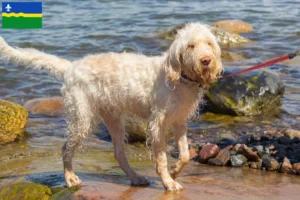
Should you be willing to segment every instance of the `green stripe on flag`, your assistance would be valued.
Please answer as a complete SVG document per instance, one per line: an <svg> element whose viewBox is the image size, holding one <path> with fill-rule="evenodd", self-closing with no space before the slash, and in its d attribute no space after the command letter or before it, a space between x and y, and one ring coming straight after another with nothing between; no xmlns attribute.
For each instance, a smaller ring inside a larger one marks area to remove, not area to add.
<svg viewBox="0 0 300 200"><path fill-rule="evenodd" d="M42 18L40 17L33 17L35 18L27 17L3 17L2 15L2 28L5 29L38 29L42 28Z"/></svg>

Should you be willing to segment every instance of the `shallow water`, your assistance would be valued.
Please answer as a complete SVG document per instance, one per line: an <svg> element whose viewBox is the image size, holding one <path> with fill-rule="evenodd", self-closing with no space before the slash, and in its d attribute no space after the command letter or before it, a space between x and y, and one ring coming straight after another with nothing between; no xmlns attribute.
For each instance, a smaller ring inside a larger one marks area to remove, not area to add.
<svg viewBox="0 0 300 200"><path fill-rule="evenodd" d="M247 59L239 61L227 61L223 64L228 68L237 66L242 67L255 64L261 61L295 51L300 48L300 1L278 0L252 1L248 0L244 1L191 1L127 1L93 0L89 1L67 0L63 1L43 0L43 30L7 30L1 29L0 34L11 46L31 47L72 60L82 57L88 54L101 53L112 51L119 52L138 52L150 55L160 54L168 48L169 42L159 37L160 33L186 22L200 21L204 23L211 24L219 20L230 19L238 19L243 20L253 25L254 32L242 35L255 42L234 47L227 50L244 55ZM247 117L240 117L212 120L195 120L190 123L190 132L207 138L212 134L217 135L227 131L237 134L287 128L300 129L300 58L268 68L268 70L280 76L286 87L285 95L282 99L280 112L271 116ZM63 117L48 117L30 114L31 125L27 129L26 141L0 147L1 165L0 176L0 183L5 184L16 174L41 172L36 161L28 161L27 166L16 169L3 163L13 163L10 158L30 157L40 159L46 156L52 156L48 164L46 159L42 160L44 172L52 172L49 167L61 172L61 163L58 150L65 139L65 122ZM23 104L30 99L41 97L59 96L61 83L44 72L26 69L22 66L5 65L0 62L0 98ZM199 180L192 184L189 183L198 176L192 178L186 178L187 183L191 189L183 194L194 195L198 192L204 193L204 199L210 197L219 198L224 195L227 188L223 186L218 193L213 193L209 187L215 184L205 185ZM248 178L252 180L273 180L279 184L262 191L261 195L269 194L274 195L271 191L275 188L278 193L281 193L277 188L288 182L292 183L291 189L293 192L295 179L290 176L262 175L255 172L254 178ZM89 146L111 151L109 144L100 144L90 139ZM242 174L232 177L231 181L244 184L248 175ZM249 195L261 190L260 185L253 188L246 191ZM134 189L129 189L132 195L141 195L144 190ZM194 196L184 196L177 199L193 199ZM200 184L202 189L194 188L193 184ZM229 179L223 178L220 183L226 183ZM159 185L162 194L168 197ZM144 194L151 194L152 188ZM59 179L58 183L63 185L63 181ZM235 189L234 195L240 194ZM89 168L98 171L96 167ZM128 187L118 186L123 187L122 192ZM17 160L14 166L18 166ZM153 170L152 166L147 168Z"/></svg>

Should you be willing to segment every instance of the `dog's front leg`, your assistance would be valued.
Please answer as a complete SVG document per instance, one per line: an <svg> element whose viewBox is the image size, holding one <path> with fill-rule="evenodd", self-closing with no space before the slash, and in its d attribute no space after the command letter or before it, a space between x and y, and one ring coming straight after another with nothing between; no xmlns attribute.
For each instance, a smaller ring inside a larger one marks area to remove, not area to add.
<svg viewBox="0 0 300 200"><path fill-rule="evenodd" d="M179 183L175 182L173 178L171 176L168 170L167 158L165 148L166 144L165 137L166 126L165 126L159 122L155 121L153 121L149 123L149 128L151 136L152 134L153 140L153 149L156 159L156 169L158 174L161 178L164 186L168 191L173 191L182 190L183 188Z"/></svg>
<svg viewBox="0 0 300 200"><path fill-rule="evenodd" d="M177 124L174 125L174 133L177 144L179 151L179 158L177 162L170 168L172 168L170 172L171 175L174 180L182 169L183 169L184 165L188 163L190 159L189 150L188 151L187 135L186 137L187 131L187 127L186 123L185 123L181 125Z"/></svg>

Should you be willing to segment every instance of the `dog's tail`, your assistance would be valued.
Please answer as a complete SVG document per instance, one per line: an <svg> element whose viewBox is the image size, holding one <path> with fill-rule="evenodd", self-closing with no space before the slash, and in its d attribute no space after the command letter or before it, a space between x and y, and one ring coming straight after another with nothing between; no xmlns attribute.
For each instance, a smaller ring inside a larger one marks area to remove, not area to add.
<svg viewBox="0 0 300 200"><path fill-rule="evenodd" d="M48 69L51 73L60 78L62 78L65 72L70 65L71 67L71 62L67 60L59 58L53 55L47 54L37 50L29 48L14 48L8 45L2 37L0 37L0 60L7 62L14 63L12 64L22 65L36 69Z"/></svg>

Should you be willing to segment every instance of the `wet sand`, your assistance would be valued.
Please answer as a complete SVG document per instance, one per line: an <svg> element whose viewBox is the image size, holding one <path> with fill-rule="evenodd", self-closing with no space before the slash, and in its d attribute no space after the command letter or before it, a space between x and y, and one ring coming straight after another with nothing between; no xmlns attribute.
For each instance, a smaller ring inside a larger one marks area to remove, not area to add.
<svg viewBox="0 0 300 200"><path fill-rule="evenodd" d="M161 199L165 200L182 199L242 199L282 199L297 200L300 193L300 176L289 175L245 168L214 167L197 163L191 160L177 179L183 186L185 190L177 192L169 192L165 191L159 178L154 172L154 162L144 159L139 159L131 154L131 150L140 154L144 154L142 148L129 150L130 161L134 169L149 179L152 184L148 187L130 187L130 181L121 170L113 157L113 152L109 150L103 152L103 149L89 148L85 153L81 153L77 155L74 161L74 169L83 182L81 186L76 192L62 195L58 199L140 199L144 200ZM52 188L61 187L65 187L61 159L58 148L42 152L36 152L31 148L25 149L22 156L17 154L16 158L11 157L11 159L0 163L0 187L11 183L26 181L47 185ZM168 161L171 163L175 161L171 156ZM2 153L8 154L4 149L1 149ZM10 145L7 150L8 150L15 145ZM109 148L110 144L106 143L105 145ZM31 154L27 153L31 150Z"/></svg>

